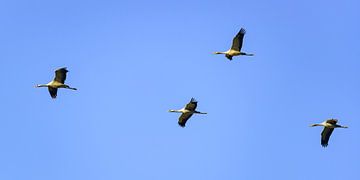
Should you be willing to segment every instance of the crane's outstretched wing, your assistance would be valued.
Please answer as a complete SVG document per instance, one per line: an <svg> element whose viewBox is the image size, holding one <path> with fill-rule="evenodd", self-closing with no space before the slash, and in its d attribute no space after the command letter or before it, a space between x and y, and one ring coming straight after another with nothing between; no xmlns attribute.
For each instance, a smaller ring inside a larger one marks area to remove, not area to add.
<svg viewBox="0 0 360 180"><path fill-rule="evenodd" d="M55 71L55 76L54 81L60 82L60 83L64 84L64 83L66 79L66 74L68 71L66 68L66 67L58 69Z"/></svg>
<svg viewBox="0 0 360 180"><path fill-rule="evenodd" d="M241 29L238 33L233 39L232 47L231 48L232 50L241 51L242 46L243 42L243 39L246 32L245 29L241 28Z"/></svg>
<svg viewBox="0 0 360 180"><path fill-rule="evenodd" d="M59 89L56 88L48 87L48 90L52 98L55 99L57 96L57 90Z"/></svg>
<svg viewBox="0 0 360 180"><path fill-rule="evenodd" d="M329 128L325 127L322 132L321 135L321 144L323 147L327 147L328 146L328 142L331 135L334 129L335 128Z"/></svg>
<svg viewBox="0 0 360 180"><path fill-rule="evenodd" d="M191 111L195 111L195 110L197 106L197 101L193 98L191 98L190 102L186 105L185 109Z"/></svg>
<svg viewBox="0 0 360 180"><path fill-rule="evenodd" d="M189 112L187 113L183 113L179 118L178 123L181 127L185 127L185 125L187 121L187 120L194 114Z"/></svg>

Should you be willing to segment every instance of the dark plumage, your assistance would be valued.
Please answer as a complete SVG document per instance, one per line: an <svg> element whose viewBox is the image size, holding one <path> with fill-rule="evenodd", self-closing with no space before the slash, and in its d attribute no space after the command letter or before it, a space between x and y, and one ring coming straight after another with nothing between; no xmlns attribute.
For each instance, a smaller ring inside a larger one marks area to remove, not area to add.
<svg viewBox="0 0 360 180"><path fill-rule="evenodd" d="M243 43L243 39L246 32L245 29L241 28L239 32L237 34L233 39L232 47L231 48L232 50L241 51L242 45Z"/></svg>
<svg viewBox="0 0 360 180"><path fill-rule="evenodd" d="M193 98L191 98L190 102L186 105L185 110L191 111L189 112L182 113L182 114L179 118L178 123L181 127L185 127L185 125L188 119L190 119L190 118L193 114L193 113L195 110L197 106L197 101Z"/></svg>
<svg viewBox="0 0 360 180"><path fill-rule="evenodd" d="M64 68L57 69L55 72L55 76L54 81L60 82L60 83L64 84L66 79L66 75L68 71L66 68L67 67L62 67Z"/></svg>

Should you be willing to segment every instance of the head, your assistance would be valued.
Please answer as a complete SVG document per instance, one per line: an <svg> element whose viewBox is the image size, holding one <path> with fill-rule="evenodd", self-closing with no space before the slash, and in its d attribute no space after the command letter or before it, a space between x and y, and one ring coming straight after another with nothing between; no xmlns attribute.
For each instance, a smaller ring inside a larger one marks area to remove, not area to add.
<svg viewBox="0 0 360 180"><path fill-rule="evenodd" d="M224 54L221 52L213 52L213 54Z"/></svg>

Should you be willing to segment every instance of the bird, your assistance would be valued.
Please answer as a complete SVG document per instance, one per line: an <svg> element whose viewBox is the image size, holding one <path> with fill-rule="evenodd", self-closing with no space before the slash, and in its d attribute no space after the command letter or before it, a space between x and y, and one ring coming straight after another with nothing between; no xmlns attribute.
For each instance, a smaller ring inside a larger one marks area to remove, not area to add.
<svg viewBox="0 0 360 180"><path fill-rule="evenodd" d="M329 119L319 124L311 124L310 127L321 126L325 127L324 128L321 134L321 144L323 147L327 147L328 146L328 142L330 137L332 133L335 128L349 128L346 126L342 126L337 124L338 120L336 119Z"/></svg>
<svg viewBox="0 0 360 180"><path fill-rule="evenodd" d="M173 112L182 113L182 114L179 118L178 122L179 126L180 126L184 128L186 123L190 117L194 114L207 114L207 113L196 111L197 103L197 101L193 98L191 98L190 102L183 108L179 110L169 110L169 112Z"/></svg>
<svg viewBox="0 0 360 180"><path fill-rule="evenodd" d="M214 52L214 54L225 54L225 57L231 61L233 56L245 55L246 56L254 56L254 54L247 53L243 52L241 52L241 50L243 43L243 39L246 32L247 31L243 28L241 28L237 35L233 38L232 46L231 47L228 51L222 52Z"/></svg>
<svg viewBox="0 0 360 180"><path fill-rule="evenodd" d="M57 92L58 88L64 88L73 90L77 90L78 89L69 86L65 84L64 84L66 79L66 75L68 71L66 67L62 67L64 68L60 68L55 71L55 79L50 82L46 84L39 84L34 87L40 88L38 87L48 87L48 88L51 98L55 99L57 96Z"/></svg>

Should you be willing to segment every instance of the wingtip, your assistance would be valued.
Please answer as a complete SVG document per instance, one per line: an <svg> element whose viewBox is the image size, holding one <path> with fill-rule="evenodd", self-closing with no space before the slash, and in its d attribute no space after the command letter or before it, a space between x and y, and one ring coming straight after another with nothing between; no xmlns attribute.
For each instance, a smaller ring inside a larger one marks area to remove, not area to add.
<svg viewBox="0 0 360 180"><path fill-rule="evenodd" d="M240 33L245 34L246 32L247 31L243 28L241 28L240 31Z"/></svg>
<svg viewBox="0 0 360 180"><path fill-rule="evenodd" d="M183 128L185 127L185 124L182 124L178 123L179 126Z"/></svg>
<svg viewBox="0 0 360 180"><path fill-rule="evenodd" d="M63 70L67 72L69 72L67 69L67 67L62 67L55 70L56 71Z"/></svg>

